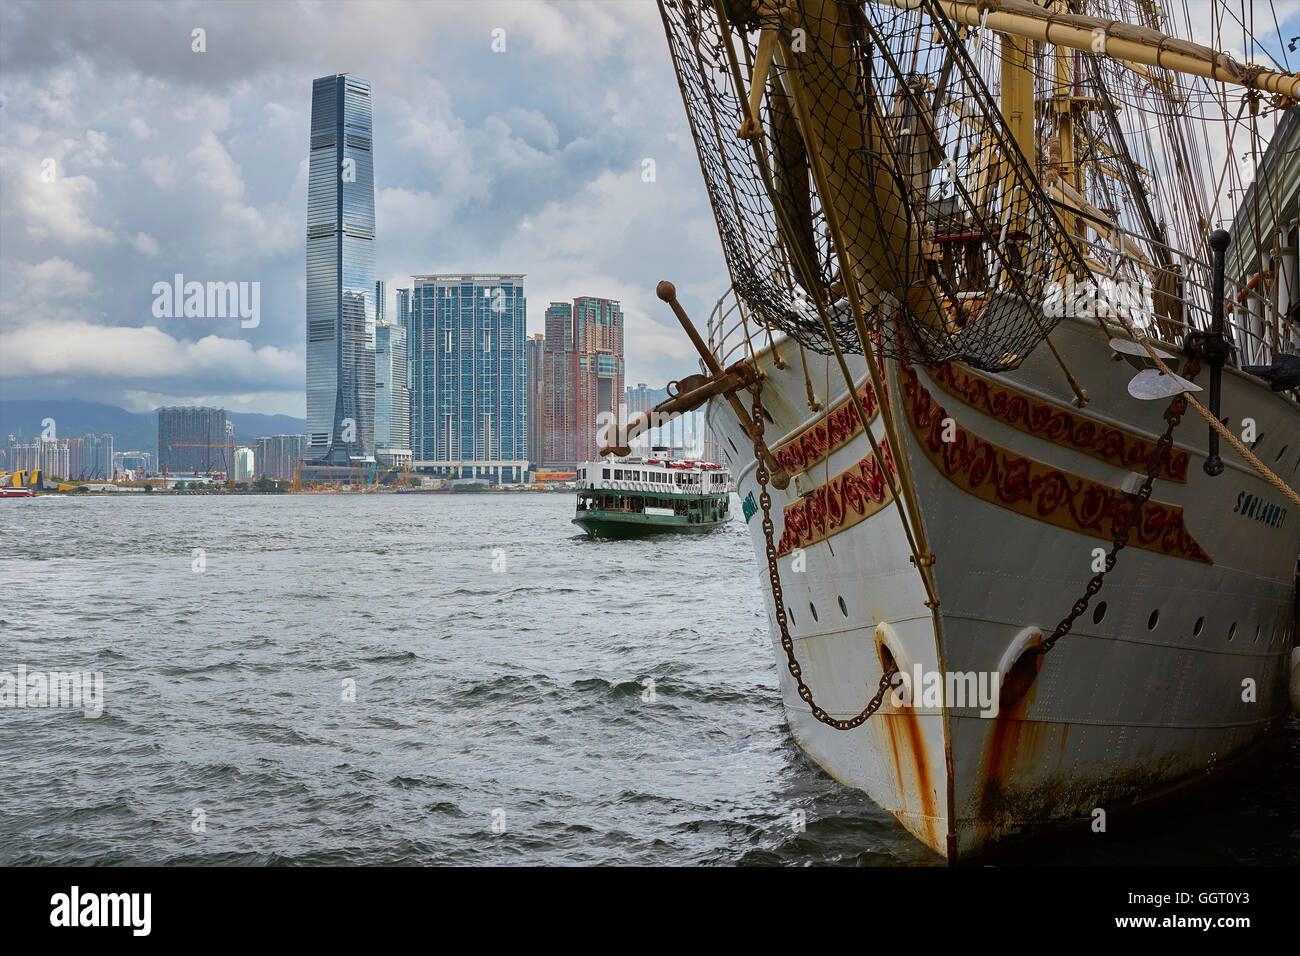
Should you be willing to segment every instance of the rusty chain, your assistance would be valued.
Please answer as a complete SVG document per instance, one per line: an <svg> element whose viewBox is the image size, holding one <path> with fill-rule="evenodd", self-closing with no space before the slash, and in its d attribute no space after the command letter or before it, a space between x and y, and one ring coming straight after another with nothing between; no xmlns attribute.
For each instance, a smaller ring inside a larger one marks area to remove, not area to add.
<svg viewBox="0 0 1300 956"><path fill-rule="evenodd" d="M814 717L819 721L837 730L851 730L861 725L880 708L886 692L892 688L892 677L899 672L893 663L882 674L877 691L862 711L846 721L834 718L815 702L811 691L802 679L802 669L795 656L793 642L789 633L774 540L774 527L771 517L771 496L768 489L769 472L765 461L763 441L764 428L760 378L752 388L753 400L751 433L754 439L754 450L757 466L755 476L760 486L760 503L768 569L776 616L781 636L781 644L787 657L789 671L796 681L799 697L808 704Z"/></svg>
<svg viewBox="0 0 1300 956"><path fill-rule="evenodd" d="M1171 401L1163 416L1168 425L1148 459L1146 469L1147 477L1138 491L1127 495L1130 507L1120 515L1112 542L1112 547L1105 560L1104 568L1090 579L1083 594L1073 605L1070 613L1058 623L1052 634L1035 649L1040 657L1048 653L1060 639L1070 632L1075 621L1089 606L1092 598L1100 591L1105 577L1115 566L1118 553L1127 546L1133 524L1150 498L1154 483L1169 456L1173 443L1173 432L1188 407L1186 393L1179 393ZM1191 359L1183 370L1184 377L1191 381L1200 370L1200 359Z"/></svg>

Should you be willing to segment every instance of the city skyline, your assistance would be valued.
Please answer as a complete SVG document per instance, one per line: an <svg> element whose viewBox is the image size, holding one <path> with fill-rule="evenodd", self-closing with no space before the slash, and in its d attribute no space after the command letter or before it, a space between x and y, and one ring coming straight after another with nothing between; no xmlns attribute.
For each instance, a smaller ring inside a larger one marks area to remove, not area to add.
<svg viewBox="0 0 1300 956"><path fill-rule="evenodd" d="M691 351L652 292L659 278L673 277L688 308L702 320L727 280L669 63L659 50L634 41L660 26L653 7L631 7L618 19L580 7L395 6L359 17L357 30L337 31L337 11L268 7L253 26L251 8L231 4L212 8L204 53L190 50L191 24L165 4L149 13L161 35L176 34L176 49L161 49L119 32L74 30L58 49L49 49L18 8L1 41L11 85L3 102L7 136L0 157L15 173L14 187L0 197L0 239L7 251L0 331L0 388L7 393L83 397L136 411L190 404L308 418L301 377L307 354L302 219L310 186L308 82L329 72L349 71L370 81L375 92L374 135L383 142L375 201L379 241L374 278L396 288L417 272L518 271L532 276L526 332L543 332L545 302L588 289L623 303L632 376L653 381L674 378ZM261 311L255 325L217 316L155 318L151 287L181 274L199 283L260 283ZM63 6L67 24L93 24L102 8L74 3ZM186 84L185 96L165 98L156 87L161 78ZM584 57L571 57L564 37L583 36ZM496 26L509 37L503 52L491 49ZM96 84L75 82L83 69L96 69ZM237 50L230 36L257 38ZM424 53L454 39L437 59Z"/></svg>

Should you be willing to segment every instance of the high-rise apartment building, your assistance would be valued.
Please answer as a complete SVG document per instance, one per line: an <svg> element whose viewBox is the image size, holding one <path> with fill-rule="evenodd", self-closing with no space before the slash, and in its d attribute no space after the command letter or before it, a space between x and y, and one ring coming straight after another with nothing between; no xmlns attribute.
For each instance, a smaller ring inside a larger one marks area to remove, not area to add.
<svg viewBox="0 0 1300 956"><path fill-rule="evenodd" d="M112 436L107 434L99 436L89 433L82 437L75 437L68 440L68 477L76 479L108 479L112 477ZM106 442L108 449L107 454L101 453L100 446Z"/></svg>
<svg viewBox="0 0 1300 956"><path fill-rule="evenodd" d="M171 474L207 474L211 472L225 472L233 466L232 455L229 447L233 441L233 428L229 427L224 409L204 407L165 407L158 410L158 458L159 470ZM112 472L111 436L103 436L109 439L107 454L109 477ZM103 453L102 442L99 453Z"/></svg>
<svg viewBox="0 0 1300 956"><path fill-rule="evenodd" d="M114 454L114 438L112 434L102 432L95 440L93 463L93 476L108 479L114 478L112 463Z"/></svg>
<svg viewBox="0 0 1300 956"><path fill-rule="evenodd" d="M288 480L293 478L295 472L303 458L306 447L306 435L278 435L258 437L254 442L254 458L253 473L255 477L276 480Z"/></svg>
<svg viewBox="0 0 1300 956"><path fill-rule="evenodd" d="M568 302L551 302L545 313L543 384L544 401L543 450L542 461L549 466L559 465L571 467L579 460L577 446L577 428L571 401L576 385L575 355L573 349L573 333L572 304Z"/></svg>
<svg viewBox="0 0 1300 956"><path fill-rule="evenodd" d="M528 426L529 439L528 444L528 457L535 470L543 460L545 444L545 391L544 387L545 351L545 334L534 334L526 339L526 377L529 415Z"/></svg>
<svg viewBox="0 0 1300 956"><path fill-rule="evenodd" d="M460 477L512 483L522 481L528 469L528 412L525 362L526 304L521 273L496 275L414 275L408 341L411 358L412 445L416 468Z"/></svg>
<svg viewBox="0 0 1300 956"><path fill-rule="evenodd" d="M545 350L546 464L566 469L596 458L601 447L600 430L602 422L615 423L624 397L623 315L618 301L584 295L570 303L553 302L547 309Z"/></svg>
<svg viewBox="0 0 1300 956"><path fill-rule="evenodd" d="M111 479L113 475L113 436L106 433L99 436L89 433L83 437L71 438L68 443L69 455L68 468L69 472L68 477L79 479Z"/></svg>
<svg viewBox="0 0 1300 956"><path fill-rule="evenodd" d="M309 447L307 457L323 464L342 465L373 458L375 418L375 324L376 320L375 233L371 90L367 82L347 74L319 78L313 82L307 218L306 296L307 353L306 396Z"/></svg>
<svg viewBox="0 0 1300 956"><path fill-rule="evenodd" d="M70 441L66 439L43 439L39 437L30 442L18 442L14 435L9 435L4 457L5 470L15 471L39 469L45 477L72 477L70 462Z"/></svg>
<svg viewBox="0 0 1300 956"><path fill-rule="evenodd" d="M376 416L375 437L376 455L379 460L389 464L401 464L411 459L410 399L407 331L405 326L380 321L376 326Z"/></svg>
<svg viewBox="0 0 1300 956"><path fill-rule="evenodd" d="M75 437L68 440L69 454L69 478L80 478L86 470L86 451L87 445L86 438L80 437Z"/></svg>

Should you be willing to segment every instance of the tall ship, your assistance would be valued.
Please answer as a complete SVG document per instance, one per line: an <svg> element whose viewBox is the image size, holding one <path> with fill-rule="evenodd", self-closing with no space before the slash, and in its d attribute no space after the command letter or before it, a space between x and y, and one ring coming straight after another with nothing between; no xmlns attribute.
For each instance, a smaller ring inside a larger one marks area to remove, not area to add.
<svg viewBox="0 0 1300 956"><path fill-rule="evenodd" d="M658 289L700 351L701 371L675 384L659 415L702 406L729 460L761 570L786 715L796 743L837 781L861 789L949 862L978 858L1007 841L1052 825L1087 827L1104 811L1148 799L1227 767L1284 718L1295 625L1300 455L1296 168L1295 126L1300 77L1270 59L1226 4L1195 5L1211 19L1194 23L1185 4L1129 0L866 0L660 0L661 16L730 274L730 289L700 332L666 281ZM1274 35L1270 3L1254 3L1253 22Z"/></svg>
<svg viewBox="0 0 1300 956"><path fill-rule="evenodd" d="M703 533L715 530L730 521L730 476L726 468L713 462L655 457L611 456L603 459L578 465L576 481L578 486L576 514L572 521L594 538L629 538L662 533Z"/></svg>

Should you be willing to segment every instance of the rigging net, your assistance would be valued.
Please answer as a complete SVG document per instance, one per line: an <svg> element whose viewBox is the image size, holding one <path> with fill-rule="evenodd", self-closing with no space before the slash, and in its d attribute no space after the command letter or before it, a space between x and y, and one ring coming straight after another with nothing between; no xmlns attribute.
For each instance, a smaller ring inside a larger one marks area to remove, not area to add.
<svg viewBox="0 0 1300 956"><path fill-rule="evenodd" d="M815 306L828 307L832 331L846 350L860 351L844 282L856 282L874 347L885 355L928 363L959 360L989 371L1015 368L1049 334L1062 312L1042 307L1056 284L1087 281L1089 270L1021 149L1033 156L1034 88L1027 61L1022 128L1008 125L966 45L982 41L921 5L916 10L818 0L727 0L723 3L665 0L660 7L734 288L757 320L823 355L832 351ZM755 78L763 30L779 35L770 71ZM751 139L738 134L749 114L750 82L763 84ZM844 255L837 255L832 226L838 225ZM825 173L820 191L812 175L818 164ZM991 33L981 42L1004 43Z"/></svg>

